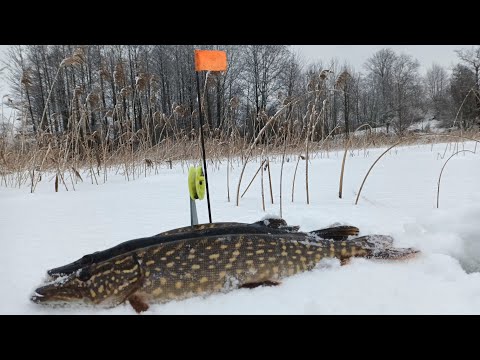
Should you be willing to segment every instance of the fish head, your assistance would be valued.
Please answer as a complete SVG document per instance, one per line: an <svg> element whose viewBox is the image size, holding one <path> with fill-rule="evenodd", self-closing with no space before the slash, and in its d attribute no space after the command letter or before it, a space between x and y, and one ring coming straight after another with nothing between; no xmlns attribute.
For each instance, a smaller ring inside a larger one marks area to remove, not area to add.
<svg viewBox="0 0 480 360"><path fill-rule="evenodd" d="M70 274L58 277L52 281L37 288L31 298L34 303L48 305L62 305L78 303L78 304L114 306L123 302L140 285L143 278L140 265L135 255L126 255L120 256L84 267Z"/></svg>
<svg viewBox="0 0 480 360"><path fill-rule="evenodd" d="M49 282L42 286L37 288L31 298L31 301L40 304L52 304L59 305L76 302L83 303L87 303L92 299L85 281L80 280L78 273L72 273L72 274L63 276L56 276L54 280ZM83 268L77 272L82 273Z"/></svg>

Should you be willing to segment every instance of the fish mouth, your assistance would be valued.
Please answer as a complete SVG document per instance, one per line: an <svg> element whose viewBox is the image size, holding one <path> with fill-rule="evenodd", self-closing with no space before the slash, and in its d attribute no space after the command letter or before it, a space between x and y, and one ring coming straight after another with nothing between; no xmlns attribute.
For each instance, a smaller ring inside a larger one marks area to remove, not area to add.
<svg viewBox="0 0 480 360"><path fill-rule="evenodd" d="M81 300L80 297L75 294L69 293L59 293L53 294L43 293L40 289L35 290L33 295L29 298L33 303L40 304L65 304Z"/></svg>
<svg viewBox="0 0 480 360"><path fill-rule="evenodd" d="M55 294L56 293L53 289L51 285L45 285L47 286L43 286L36 289L30 299L33 303L39 304L46 303L50 301L54 301L56 297Z"/></svg>
<svg viewBox="0 0 480 360"><path fill-rule="evenodd" d="M57 287L56 289L54 286L50 285L46 285L36 289L30 299L33 303L40 304L47 303L52 301L56 301L60 300L58 295L59 295L63 292Z"/></svg>
<svg viewBox="0 0 480 360"><path fill-rule="evenodd" d="M36 290L32 296L31 296L30 300L33 302L38 304L43 302L45 297L45 296L40 293L39 294Z"/></svg>
<svg viewBox="0 0 480 360"><path fill-rule="evenodd" d="M81 291L82 290L75 287L69 286L67 282L72 277L71 276L67 277L61 277L36 289L33 293L30 298L31 301L37 304L43 304L57 302L62 303L66 303L70 302L77 301L83 298Z"/></svg>

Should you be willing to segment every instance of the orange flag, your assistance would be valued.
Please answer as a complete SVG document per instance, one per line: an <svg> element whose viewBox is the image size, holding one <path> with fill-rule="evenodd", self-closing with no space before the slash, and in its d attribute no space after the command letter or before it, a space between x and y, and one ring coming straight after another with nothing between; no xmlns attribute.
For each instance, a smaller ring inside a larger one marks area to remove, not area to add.
<svg viewBox="0 0 480 360"><path fill-rule="evenodd" d="M205 50L195 50L195 70L198 71L206 70L207 71L226 71L227 67L227 59L225 51Z"/></svg>

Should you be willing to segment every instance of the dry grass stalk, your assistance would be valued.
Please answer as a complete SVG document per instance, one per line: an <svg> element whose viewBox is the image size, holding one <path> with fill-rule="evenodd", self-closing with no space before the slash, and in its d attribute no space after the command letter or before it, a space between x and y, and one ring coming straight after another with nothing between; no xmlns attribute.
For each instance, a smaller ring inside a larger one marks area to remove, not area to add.
<svg viewBox="0 0 480 360"><path fill-rule="evenodd" d="M273 206L274 202L273 193L271 177L270 166L270 161L267 157L267 161L266 166L268 171L269 185L270 191L271 203Z"/></svg>
<svg viewBox="0 0 480 360"><path fill-rule="evenodd" d="M475 154L473 151L469 150L460 150L451 155L445 162L444 165L443 165L439 175L437 187L437 200L436 204L438 209L439 207L439 203L440 185L441 179L444 169L447 164L452 158L460 153L465 153L467 152Z"/></svg>
<svg viewBox="0 0 480 360"><path fill-rule="evenodd" d="M300 159L305 160L305 157L301 155L299 155L297 159L297 162L295 168L294 175L292 183L292 204L294 201L294 193L295 183L296 175L298 167L300 160Z"/></svg>
<svg viewBox="0 0 480 360"><path fill-rule="evenodd" d="M280 176L280 186L279 195L280 213L280 217L283 218L282 199L282 189L283 173L283 169L285 160L287 144L289 139L290 133L290 121L288 124L287 130L285 133L283 150L282 154L282 158ZM293 194L292 196L292 202L293 200Z"/></svg>
<svg viewBox="0 0 480 360"><path fill-rule="evenodd" d="M253 177L244 191L241 196L243 199L243 197L248 190L251 185L258 174L262 169L263 165L264 164L266 160L263 160L260 165Z"/></svg>
<svg viewBox="0 0 480 360"><path fill-rule="evenodd" d="M263 164L266 163L266 160L264 160L261 165L260 167L261 177L261 189L262 207L264 212L265 210L265 204L264 187L264 177L263 172L264 174L264 169Z"/></svg>
<svg viewBox="0 0 480 360"><path fill-rule="evenodd" d="M342 196L343 188L343 183L344 171L347 153L349 148L350 147L353 140L353 136L350 136L348 140L346 142L345 149L342 161L340 178L339 183L339 197L341 200ZM359 130L367 126L372 130L371 126L368 124L363 124L356 129L353 134L354 134Z"/></svg>

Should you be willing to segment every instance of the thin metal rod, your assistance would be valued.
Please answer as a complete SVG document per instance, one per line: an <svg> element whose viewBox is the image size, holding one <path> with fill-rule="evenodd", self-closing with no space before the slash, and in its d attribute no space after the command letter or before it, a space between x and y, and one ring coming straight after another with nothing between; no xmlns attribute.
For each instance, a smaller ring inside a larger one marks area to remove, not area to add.
<svg viewBox="0 0 480 360"><path fill-rule="evenodd" d="M212 223L211 210L209 192L208 178L207 171L206 157L204 140L203 127L203 115L201 105L200 83L199 78L199 74L197 70L196 72L197 89L198 99L199 112L200 128L200 132L202 152L204 172L205 176L206 188L208 208L209 222Z"/></svg>
<svg viewBox="0 0 480 360"><path fill-rule="evenodd" d="M192 200L190 197L190 208L191 222L191 226L198 225L198 218L197 213L195 200Z"/></svg>

